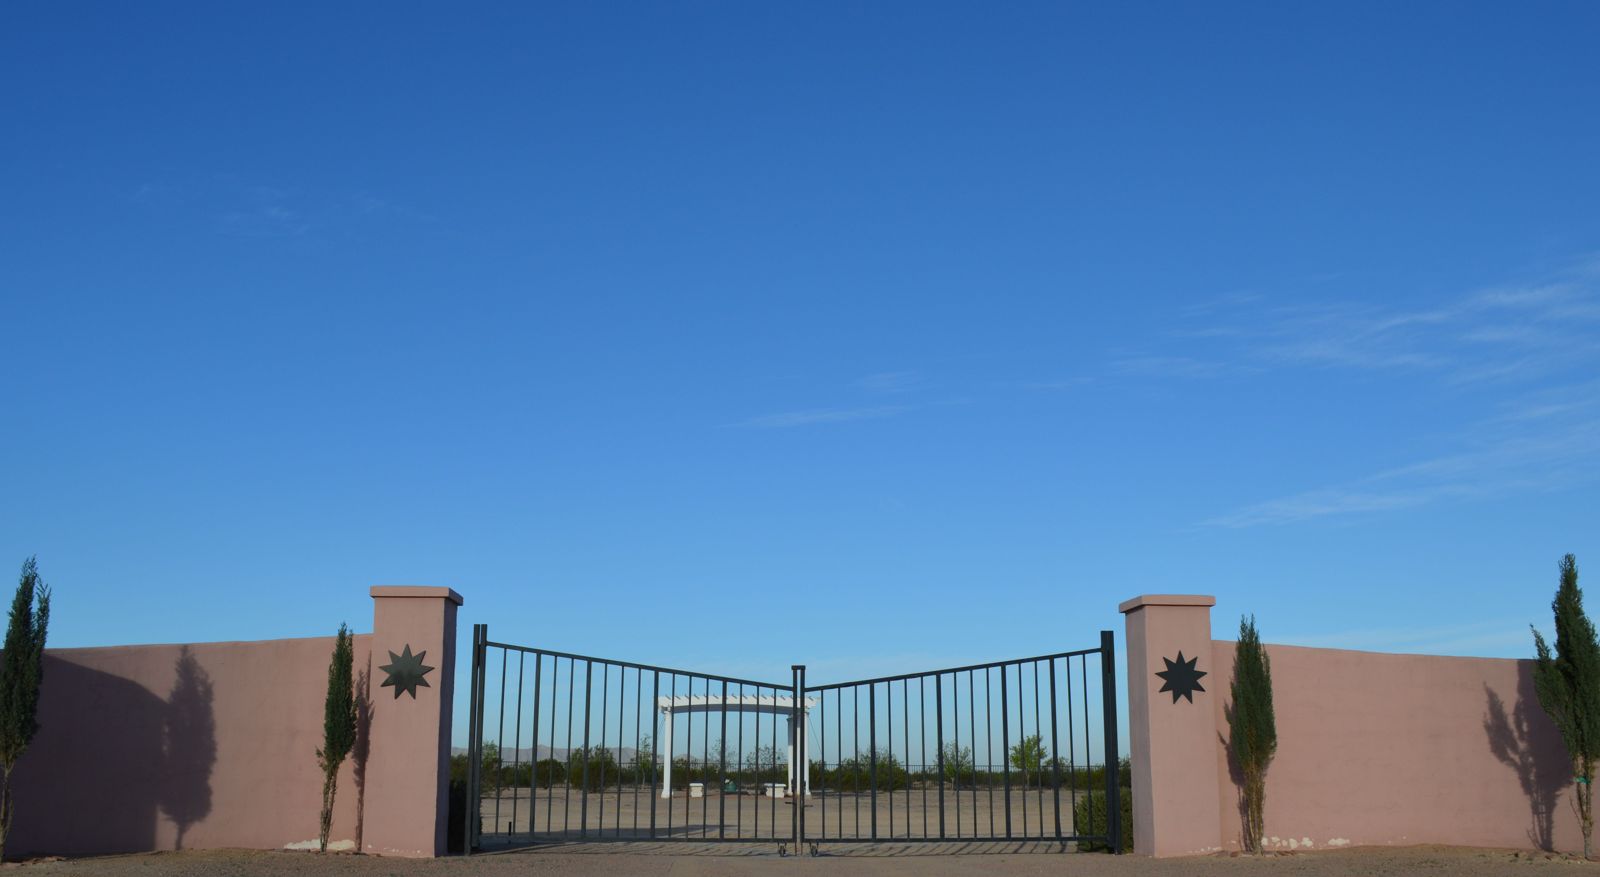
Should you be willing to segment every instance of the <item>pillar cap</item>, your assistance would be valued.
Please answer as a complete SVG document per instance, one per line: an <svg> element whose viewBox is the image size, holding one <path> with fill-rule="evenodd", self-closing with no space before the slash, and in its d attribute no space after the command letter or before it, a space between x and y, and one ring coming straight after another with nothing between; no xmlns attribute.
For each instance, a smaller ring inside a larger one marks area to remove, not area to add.
<svg viewBox="0 0 1600 877"><path fill-rule="evenodd" d="M440 598L448 600L458 606L463 604L463 598L457 592L447 587L429 586L377 585L370 588L370 596L374 598Z"/></svg>
<svg viewBox="0 0 1600 877"><path fill-rule="evenodd" d="M1118 607L1120 612L1128 613L1138 609L1150 606L1211 607L1216 604L1216 597L1205 595L1146 594L1122 602Z"/></svg>

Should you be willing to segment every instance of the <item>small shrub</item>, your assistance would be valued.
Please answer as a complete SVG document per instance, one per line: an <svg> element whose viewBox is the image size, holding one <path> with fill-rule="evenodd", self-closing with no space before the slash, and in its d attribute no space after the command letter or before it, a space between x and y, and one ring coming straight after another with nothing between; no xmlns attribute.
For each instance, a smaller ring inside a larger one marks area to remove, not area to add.
<svg viewBox="0 0 1600 877"><path fill-rule="evenodd" d="M1087 835L1107 835L1107 817L1106 794L1102 791L1091 791L1080 795L1073 806L1077 833ZM1121 818L1120 822L1123 851L1131 850L1133 846L1132 792L1130 788L1124 787L1120 789ZM1080 841L1078 845L1081 851L1108 851L1106 843L1092 841Z"/></svg>
<svg viewBox="0 0 1600 877"><path fill-rule="evenodd" d="M899 791L909 787L909 773L896 757L887 751L880 751L877 755L874 777L874 766L871 758L865 754L845 760L828 773L829 788L840 791L855 792L869 792L875 787L877 792Z"/></svg>
<svg viewBox="0 0 1600 877"><path fill-rule="evenodd" d="M566 770L566 778L570 788L585 788L589 791L597 791L609 785L614 785L620 782L620 769L611 750L603 747L592 747L587 750L580 747L569 754Z"/></svg>
<svg viewBox="0 0 1600 877"><path fill-rule="evenodd" d="M558 783L565 782L567 775L567 767L560 761L553 758L546 758L538 762L535 774L539 787L547 789Z"/></svg>

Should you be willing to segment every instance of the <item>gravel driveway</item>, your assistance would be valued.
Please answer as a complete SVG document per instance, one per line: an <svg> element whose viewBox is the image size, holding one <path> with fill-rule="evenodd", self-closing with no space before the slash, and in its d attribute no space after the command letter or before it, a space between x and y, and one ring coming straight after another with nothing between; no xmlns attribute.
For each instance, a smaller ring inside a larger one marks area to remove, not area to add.
<svg viewBox="0 0 1600 877"><path fill-rule="evenodd" d="M1067 855L1046 851L1019 853L992 848L962 853L889 846L834 851L819 857L780 857L771 849L675 846L628 851L614 846L576 846L477 857L419 861L348 855L319 856L308 852L194 851L38 862L7 868L26 877L124 877L128 875L188 877L355 875L378 877L458 877L482 875L766 875L818 877L941 877L945 875L1060 875L1154 877L1201 875L1384 875L1445 874L1467 877L1529 873L1600 874L1600 864L1554 855L1439 847L1367 848L1277 856L1262 859L1217 857L1157 860L1089 854Z"/></svg>

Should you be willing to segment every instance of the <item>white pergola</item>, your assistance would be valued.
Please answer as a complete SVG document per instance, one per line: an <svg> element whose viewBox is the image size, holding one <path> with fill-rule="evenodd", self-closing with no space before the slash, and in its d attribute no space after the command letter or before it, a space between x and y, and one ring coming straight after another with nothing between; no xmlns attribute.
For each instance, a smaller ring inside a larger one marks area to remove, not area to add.
<svg viewBox="0 0 1600 877"><path fill-rule="evenodd" d="M673 716L678 713L724 711L765 714L791 716L787 737L788 749L788 771L787 794L796 795L796 726L792 718L795 702L793 696L755 696L684 695L675 697L663 696L658 698L658 706L664 718L664 743L662 749L666 753L661 798L671 798ZM800 787L809 795L809 759L805 759L801 769ZM812 697L803 700L804 713L808 721L810 709L817 702Z"/></svg>

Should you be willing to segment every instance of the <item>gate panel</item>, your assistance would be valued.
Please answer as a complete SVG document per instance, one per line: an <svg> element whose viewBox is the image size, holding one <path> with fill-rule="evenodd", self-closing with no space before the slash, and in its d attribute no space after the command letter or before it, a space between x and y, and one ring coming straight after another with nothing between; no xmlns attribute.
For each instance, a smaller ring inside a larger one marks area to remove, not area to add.
<svg viewBox="0 0 1600 877"><path fill-rule="evenodd" d="M810 842L962 841L977 842L1016 840L1103 844L1121 835L1113 639L1103 631L1100 648L882 678L807 687L807 698L815 701L807 727L811 766L812 805L807 809L803 837Z"/></svg>
<svg viewBox="0 0 1600 877"><path fill-rule="evenodd" d="M1098 648L866 680L808 687L802 665L784 685L491 642L485 625L474 626L469 744L465 758L467 847L474 850L553 841L656 841L812 843L933 842L1045 841L1062 845L1097 843L1121 852L1114 640L1106 630Z"/></svg>
<svg viewBox="0 0 1600 877"><path fill-rule="evenodd" d="M469 841L473 850L556 841L756 841L793 843L793 721L796 687L492 642L484 624L474 627L473 731L467 752Z"/></svg>

